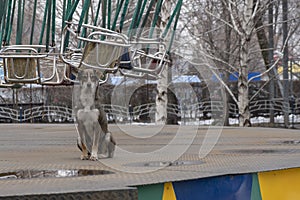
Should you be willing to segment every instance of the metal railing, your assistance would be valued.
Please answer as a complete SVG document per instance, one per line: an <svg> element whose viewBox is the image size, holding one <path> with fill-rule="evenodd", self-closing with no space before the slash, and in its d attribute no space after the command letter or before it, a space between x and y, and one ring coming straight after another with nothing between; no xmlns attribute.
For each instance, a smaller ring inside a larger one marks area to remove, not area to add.
<svg viewBox="0 0 300 200"><path fill-rule="evenodd" d="M22 107L20 107L17 109L13 109L5 107L0 107L0 120L3 122L73 122L73 116L72 109L67 107L61 106L35 106L35 107L24 109L24 111Z"/></svg>
<svg viewBox="0 0 300 200"><path fill-rule="evenodd" d="M0 107L0 121L5 122L74 122L74 115L72 109L64 106L58 106L50 105L48 106L37 106L23 110L22 107L15 109L4 107ZM170 114L178 118L179 121L192 121L197 122L209 119L214 119L214 114L223 115L225 107L224 102L220 101L206 101L198 103L185 105L168 104L167 109L168 114ZM136 106L130 111L128 107L124 106L107 104L102 104L102 106L107 115L109 121L122 122L127 122L133 119L134 120L143 122L146 117L148 122L154 122L156 109L155 103L149 103ZM290 105L285 105L281 99L274 99L273 101L265 100L252 101L249 106L252 120L259 118L269 118L270 109L273 109L275 116L279 119L274 123L281 123L280 118L283 114L284 110L288 109L292 122L299 123L300 121L300 99L295 99L294 109L291 109ZM238 108L236 104L230 104L226 105L229 107L229 118L237 120L238 116ZM260 123L257 119L254 123ZM261 120L261 122L265 122L268 120Z"/></svg>

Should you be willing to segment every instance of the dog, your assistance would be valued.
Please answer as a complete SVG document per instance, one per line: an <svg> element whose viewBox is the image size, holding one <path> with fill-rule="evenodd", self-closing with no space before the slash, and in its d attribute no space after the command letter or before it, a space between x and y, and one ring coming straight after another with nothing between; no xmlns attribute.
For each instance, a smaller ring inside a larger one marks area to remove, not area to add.
<svg viewBox="0 0 300 200"><path fill-rule="evenodd" d="M100 104L95 103L98 84L99 78L98 78L96 70L90 69L82 69L78 71L77 80L78 78L79 83L78 87L74 90L73 100L75 105L76 120L78 124L78 130L79 136L77 142L77 147L82 151L81 160L91 160L95 161L98 160L98 154L106 155L104 156L112 159L114 152L116 143L112 135L108 130L108 124L105 113L103 109Z"/></svg>

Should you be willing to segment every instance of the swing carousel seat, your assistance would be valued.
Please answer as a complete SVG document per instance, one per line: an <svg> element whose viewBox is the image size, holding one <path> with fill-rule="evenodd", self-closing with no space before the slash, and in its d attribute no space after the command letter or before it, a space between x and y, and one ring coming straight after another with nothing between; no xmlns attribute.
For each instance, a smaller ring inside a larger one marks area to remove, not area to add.
<svg viewBox="0 0 300 200"><path fill-rule="evenodd" d="M88 39L83 40L86 41L86 45L84 51L81 63L82 66L92 68L98 69L104 72L113 72L117 70L118 66L115 65L121 58L123 54L125 48L128 48L129 46L123 38L118 35L114 34L105 33L97 31L90 34ZM101 40L102 35L103 36L108 38L105 40Z"/></svg>
<svg viewBox="0 0 300 200"><path fill-rule="evenodd" d="M119 63L122 58L123 52L130 47L126 36L117 32L107 29L86 24L82 24L82 27L91 30L91 33L87 37L79 36L76 30L78 25L70 22L66 22L67 26L63 30L61 46L65 46L65 39L68 32L74 38L81 48L74 48L68 47L65 51L61 47L60 56L61 60L65 63L70 66L70 69L65 68L65 79L74 82L78 82L70 77L70 73L76 76L77 71L80 69L91 68L95 69L104 75L99 80L100 84L107 80L107 73L113 73L117 71L118 67L117 63Z"/></svg>
<svg viewBox="0 0 300 200"><path fill-rule="evenodd" d="M60 76L57 68L58 62L57 55L53 54L54 48L50 47L48 48L48 52L45 52L47 46L43 45L13 45L11 46L7 46L2 49L0 53L0 56L3 60L4 76L5 81L8 85L16 83L32 83L43 84L48 85L61 84L63 80Z"/></svg>
<svg viewBox="0 0 300 200"><path fill-rule="evenodd" d="M55 54L51 55L50 53L50 55L40 60L41 84L44 85L60 85L64 83L64 66L65 64L57 57L59 56Z"/></svg>
<svg viewBox="0 0 300 200"><path fill-rule="evenodd" d="M131 70L119 69L122 75L131 77L136 78L140 78L151 77L156 79L160 78L160 75L162 70L166 64L171 62L167 58L166 46L164 42L158 39L137 38L139 40L131 41L132 49L130 53L131 55L131 64L132 66Z"/></svg>
<svg viewBox="0 0 300 200"><path fill-rule="evenodd" d="M9 88L14 86L14 84L8 84L5 82L4 73L4 68L3 63L1 58L0 60L0 74L1 72L0 81L0 87L5 88L9 87Z"/></svg>
<svg viewBox="0 0 300 200"><path fill-rule="evenodd" d="M63 29L62 40L62 46L66 45L65 44L65 36L69 33L78 41L75 41L83 46L83 49L77 48L69 48L64 52L63 48L61 49L60 56L63 61L64 62L72 67L78 68L83 66L83 67L99 69L100 71L107 72L115 71L118 68L115 68L115 64L120 58L125 48L129 48L130 46L126 37L126 36L117 32L107 29L86 24L83 24L82 27L85 28L92 29L91 33L87 37L79 36L77 32L76 32L78 24L67 22L67 26ZM79 62L80 56L81 58Z"/></svg>
<svg viewBox="0 0 300 200"><path fill-rule="evenodd" d="M43 54L39 54L36 48L40 48L43 47L38 45L34 46L18 45L14 45L12 46L8 46L3 48L0 53L0 56L3 60L4 76L6 83L40 83L40 64L39 59L46 57L48 55Z"/></svg>

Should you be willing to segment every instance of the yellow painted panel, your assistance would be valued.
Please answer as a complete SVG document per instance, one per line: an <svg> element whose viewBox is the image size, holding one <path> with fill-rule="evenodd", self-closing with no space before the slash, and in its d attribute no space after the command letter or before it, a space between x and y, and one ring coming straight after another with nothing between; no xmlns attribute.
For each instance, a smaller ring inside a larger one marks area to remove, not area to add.
<svg viewBox="0 0 300 200"><path fill-rule="evenodd" d="M163 196L162 200L176 200L176 197L173 186L171 182L168 182L164 184L164 189Z"/></svg>
<svg viewBox="0 0 300 200"><path fill-rule="evenodd" d="M259 182L262 199L263 200L299 200L300 198L300 168L295 168L293 169L280 170L276 171L264 172L258 173Z"/></svg>

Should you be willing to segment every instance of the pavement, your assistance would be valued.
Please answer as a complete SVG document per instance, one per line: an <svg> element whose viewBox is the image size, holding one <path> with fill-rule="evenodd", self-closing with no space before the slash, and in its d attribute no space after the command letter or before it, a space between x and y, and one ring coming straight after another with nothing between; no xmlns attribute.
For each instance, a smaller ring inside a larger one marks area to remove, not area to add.
<svg viewBox="0 0 300 200"><path fill-rule="evenodd" d="M291 129L253 128L192 126L119 125L115 124L108 126L117 141L117 147L114 158L110 159L103 158L98 161L80 161L80 152L76 146L77 132L74 124L0 124L0 197L4 199L18 199L22 197L30 199L42 197L46 199L62 196L77 199L137 199L137 187L143 185L193 179L231 174L238 174L300 167L300 131Z"/></svg>

